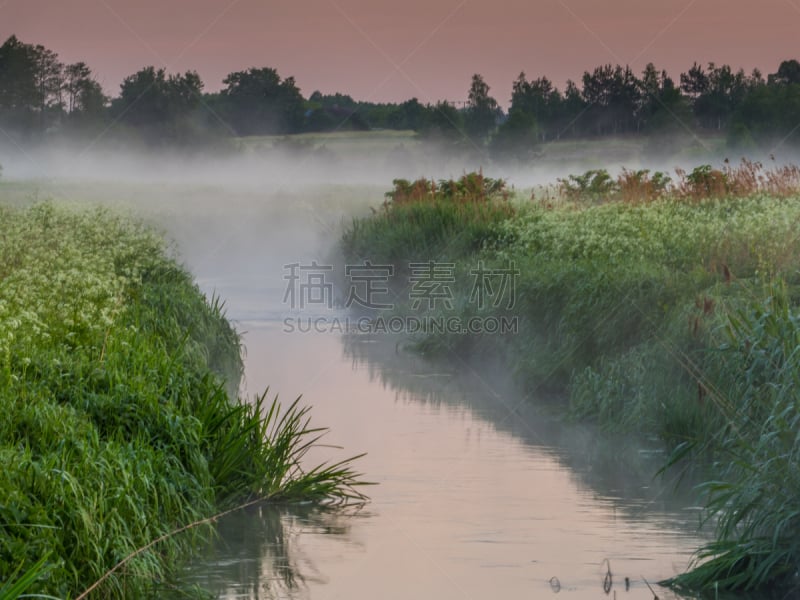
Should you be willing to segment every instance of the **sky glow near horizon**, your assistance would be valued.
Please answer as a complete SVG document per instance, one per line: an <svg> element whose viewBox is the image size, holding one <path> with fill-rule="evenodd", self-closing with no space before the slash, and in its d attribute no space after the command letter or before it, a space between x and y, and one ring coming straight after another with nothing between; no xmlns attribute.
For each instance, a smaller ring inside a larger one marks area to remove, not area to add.
<svg viewBox="0 0 800 600"><path fill-rule="evenodd" d="M629 64L638 75L650 61L676 79L695 62L725 64L750 72L757 67L765 74L775 71L781 60L800 57L800 0L767 0L757 3L734 0L664 0L658 3L635 0L536 0L532 1L408 0L404 2L377 0L139 0L136 4L119 0L0 0L0 39L14 34L27 43L41 44L57 52L62 62L86 61L108 94L117 96L121 79L150 64L171 72L197 70L209 91L219 90L227 73L252 67L274 67L282 77L293 76L306 97L314 91L346 93L361 101L396 102L415 97L424 102L465 100L472 73L481 73L502 105L509 103L512 82L523 70L530 79L545 75L562 88L568 78L579 82L583 72L605 63Z"/></svg>

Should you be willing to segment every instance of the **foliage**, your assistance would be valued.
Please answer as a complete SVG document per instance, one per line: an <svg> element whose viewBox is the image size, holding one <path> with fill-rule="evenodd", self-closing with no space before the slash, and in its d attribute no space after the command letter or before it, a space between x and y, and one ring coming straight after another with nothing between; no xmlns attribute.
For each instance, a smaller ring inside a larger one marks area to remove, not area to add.
<svg viewBox="0 0 800 600"><path fill-rule="evenodd" d="M303 98L293 77L281 78L275 69L265 67L230 73L222 82L226 85L221 94L221 102L224 114L239 135L251 135L282 134L299 131L302 126L305 111Z"/></svg>
<svg viewBox="0 0 800 600"><path fill-rule="evenodd" d="M394 262L400 270L406 269L408 259L463 255L476 251L494 236L498 224L515 212L510 204L503 180L485 177L480 171L464 174L459 180L433 180L421 179L411 182L401 179L393 180L394 189L385 194L387 200L371 219L355 220L342 237L341 246L346 257Z"/></svg>
<svg viewBox="0 0 800 600"><path fill-rule="evenodd" d="M566 179L559 179L562 193L568 198L573 199L583 198L593 200L599 200L604 199L614 193L616 188L615 183L608 171L604 169L593 169L587 171L581 175L570 174Z"/></svg>
<svg viewBox="0 0 800 600"><path fill-rule="evenodd" d="M505 127L508 136L517 124L526 130L532 125L543 128L542 135L543 139L556 139L559 130L565 124L561 122L562 107L564 100L561 94L548 78L542 77L529 82L523 71L513 83L512 88L511 108L509 112L509 120L513 119L517 122Z"/></svg>
<svg viewBox="0 0 800 600"><path fill-rule="evenodd" d="M16 600L19 598L32 597L24 592L30 588L43 571L48 556L44 556L36 564L32 565L30 569L24 573L20 574L20 568L10 576L6 582L0 585L0 600ZM38 595L41 598L48 598L48 596Z"/></svg>
<svg viewBox="0 0 800 600"><path fill-rule="evenodd" d="M681 180L679 184L679 191L682 196L695 199L716 198L720 198L727 195L730 187L727 174L720 170L712 168L711 165L701 165L694 168L691 173L687 174L679 168L677 173Z"/></svg>
<svg viewBox="0 0 800 600"><path fill-rule="evenodd" d="M222 92L202 93L202 83L193 71L171 76L150 66L127 77L112 105L84 62L63 65L56 54L43 46L26 44L11 35L0 48L0 122L19 135L89 131L117 118L129 125L116 130L151 143L188 143L230 135L280 135L313 131L384 129L412 130L455 149L482 150L488 140L496 158L532 159L536 142L604 136L651 135L650 147L657 153L669 154L701 131L725 133L731 148L749 150L799 143L800 136L794 127L800 117L800 71L797 59L785 60L765 79L757 69L748 74L724 64L693 65L676 80L649 62L639 75L628 66L605 64L581 74L578 83L569 79L561 91L544 75L529 80L523 71L512 84L511 104L507 120L481 74L473 74L463 109L443 100L421 104L416 97L400 103L379 103L357 100L345 93L322 94L316 90L305 100L292 76L281 78L273 67L255 67L227 74Z"/></svg>
<svg viewBox="0 0 800 600"><path fill-rule="evenodd" d="M193 141L197 134L195 121L203 108L202 90L204 85L197 72L188 71L184 74L167 75L165 70L149 66L124 79L121 85L119 97L112 102L110 112L116 121L135 130L137 135L152 143L185 143Z"/></svg>
<svg viewBox="0 0 800 600"><path fill-rule="evenodd" d="M371 129L359 110L360 106L349 96L338 93L325 96L316 90L309 98L305 105L305 113L306 111L304 131L365 131Z"/></svg>
<svg viewBox="0 0 800 600"><path fill-rule="evenodd" d="M741 199L697 200L695 204L666 199L643 206L614 203L578 211L533 210L501 225L511 245L500 252L507 257L536 256L536 262L524 262L520 309L531 325L519 354L526 357L520 367L537 386L553 376L569 383L571 412L618 430L642 430L656 433L673 445L691 440L717 457L713 480L704 486L708 495L707 518L718 526L716 540L701 550L693 570L671 582L685 589L747 589L786 584L798 563L797 530L797 425L797 317L781 290L759 291L761 281L787 281L796 287L800 253L795 233L800 214L796 197L749 196ZM759 298L771 298L759 309Z"/></svg>
<svg viewBox="0 0 800 600"><path fill-rule="evenodd" d="M582 96L587 105L587 111L595 134L611 134L615 135L635 128L637 106L641 103L641 93L640 86L630 67L613 66L609 64L595 68L592 73L585 72L583 76L583 85Z"/></svg>
<svg viewBox="0 0 800 600"><path fill-rule="evenodd" d="M769 168L746 160L737 166L701 166L673 182L663 174L624 170L616 180L601 170L565 180L575 194L554 202L531 202L490 221L480 221L462 205L422 200L395 204L354 225L344 237L347 256L400 263L408 259L453 261L459 275L480 261L489 267L514 263L519 272L513 309L489 307L484 314L498 316L509 310L521 320L517 336L429 335L416 341L420 349L501 353L529 389L565 392L569 414L621 432L634 430L661 437L675 452L675 461L692 450L715 460L711 480L705 485L707 522L717 525L716 538L700 551L691 571L666 583L690 591L761 589L772 587L791 592L797 567L800 483L797 466L799 448L798 381L800 246L796 233L800 219L798 168L788 165ZM464 319L475 315L475 309L457 300L451 310ZM468 280L453 283L456 299L469 296ZM444 205L460 209L433 214ZM430 184L420 194L430 197Z"/></svg>
<svg viewBox="0 0 800 600"><path fill-rule="evenodd" d="M668 174L658 171L651 173L649 169L631 170L623 168L615 180L606 169L592 169L580 175L573 174L558 180L557 192L562 198L572 201L641 203L667 198L702 202L709 199L732 198L744 198L755 195L764 194L778 198L786 198L797 194L800 190L800 167L792 164L775 164L766 168L763 163L743 158L738 165L733 165L726 159L722 167L718 169L706 164L695 167L688 173L679 167L675 170L677 178L674 182Z"/></svg>
<svg viewBox="0 0 800 600"><path fill-rule="evenodd" d="M0 123L9 130L23 135L68 123L79 122L85 126L102 118L107 100L99 84L93 77L90 69L82 62L66 65L60 62L56 53L40 45L25 44L12 35L0 47Z"/></svg>
<svg viewBox="0 0 800 600"><path fill-rule="evenodd" d="M496 133L492 138L490 144L490 151L493 158L499 160L517 159L524 162L534 157L539 145L539 130L536 121L532 115L518 110L511 110L508 119L501 124Z"/></svg>
<svg viewBox="0 0 800 600"><path fill-rule="evenodd" d="M758 86L745 96L737 106L731 117L732 127L729 133L730 141L740 146L744 145L749 141L753 145L768 149L772 152L784 145L796 146L800 141L800 136L795 128L800 116L800 84L787 77L772 77L773 84Z"/></svg>
<svg viewBox="0 0 800 600"><path fill-rule="evenodd" d="M444 180L435 181L422 178L413 182L403 179L397 179L393 180L394 189L385 194L387 201L383 207L387 208L389 204L395 205L411 202L435 202L446 201L464 203L483 203L499 199L508 200L505 180L485 177L482 172L471 172L465 174L457 180Z"/></svg>
<svg viewBox="0 0 800 600"><path fill-rule="evenodd" d="M645 199L651 200L664 197L668 192L671 181L671 177L662 172L657 171L651 174L650 169L631 170L623 169L618 178L617 183L619 195L622 201L630 203L639 202Z"/></svg>
<svg viewBox="0 0 800 600"><path fill-rule="evenodd" d="M700 124L707 129L721 130L727 127L735 111L752 89L761 88L764 84L760 71L755 70L748 77L742 69L735 72L729 65L717 65L711 61L706 68L695 63L687 73L681 75L681 87L692 99L692 106L694 114Z"/></svg>
<svg viewBox="0 0 800 600"><path fill-rule="evenodd" d="M437 142L455 145L463 145L467 138L464 127L464 116L450 102L441 101L427 107L426 116L420 131L420 135L427 139Z"/></svg>
<svg viewBox="0 0 800 600"><path fill-rule="evenodd" d="M798 349L800 345L800 316L795 299L790 299L785 286L778 282L767 289L763 301L755 297L728 311L707 358L706 373L720 427L715 435L694 440L694 446L713 452L716 458L714 478L700 486L706 497L705 520L715 525L715 539L700 549L689 571L666 582L676 588L707 591L718 589L745 590L773 587L797 590L796 570L800 560L800 510L797 505L800 489L797 464L800 457L800 413Z"/></svg>
<svg viewBox="0 0 800 600"><path fill-rule="evenodd" d="M466 107L465 120L466 131L473 141L479 145L484 143L495 129L498 118L502 113L496 100L488 94L490 89L480 74L474 74L471 83L468 93L468 99Z"/></svg>
<svg viewBox="0 0 800 600"><path fill-rule="evenodd" d="M397 265L397 272L404 272L409 262L462 256L477 251L497 235L497 225L512 213L513 209L505 203L409 202L390 206L367 221L355 220L342 237L341 246L345 255L355 260L370 260L375 264L388 262Z"/></svg>
<svg viewBox="0 0 800 600"><path fill-rule="evenodd" d="M4 415L0 425L0 577L9 582L13 574L36 569L39 559L47 557L27 592L73 597L125 559L124 567L104 579L97 593L106 598L154 595L159 584L208 531L200 528L175 536L172 532L213 515L216 510L250 498L361 499L347 462L305 471L298 464L305 450L317 440L321 431L308 427L306 411L294 403L285 410L260 398L254 403L232 401L227 389L236 390L242 367L238 335L224 317L222 304L216 298L207 303L187 272L168 257L163 241L149 230L127 218L104 211L80 212L44 204L25 210L0 209L0 408ZM140 552L156 539L158 545Z"/></svg>

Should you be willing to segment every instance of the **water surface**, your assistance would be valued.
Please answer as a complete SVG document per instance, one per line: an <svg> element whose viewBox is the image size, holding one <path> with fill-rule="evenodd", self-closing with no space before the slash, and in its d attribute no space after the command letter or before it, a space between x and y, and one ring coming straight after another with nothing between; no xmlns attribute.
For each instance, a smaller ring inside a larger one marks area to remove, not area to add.
<svg viewBox="0 0 800 600"><path fill-rule="evenodd" d="M331 427L327 441L346 450L320 449L311 459L335 460L364 451L369 454L357 463L367 479L380 484L368 490L372 502L358 510L326 511L309 507L264 507L236 513L219 524L220 539L206 557L193 564L191 578L226 598L399 598L509 598L538 597L603 598L609 565L612 573L610 597L654 598L647 585L682 571L701 540L697 534L697 511L688 495L678 494L671 482L652 479L663 458L652 443L602 435L588 427L562 423L540 398L523 396L500 370L455 360L433 363L404 350L396 339L353 335L284 333L282 290L268 284L233 278L213 280L214 287L228 300L229 314L245 332L247 351L246 391L254 394L268 386L288 402L300 394L312 407L313 422ZM655 587L660 598L674 597L669 591Z"/></svg>

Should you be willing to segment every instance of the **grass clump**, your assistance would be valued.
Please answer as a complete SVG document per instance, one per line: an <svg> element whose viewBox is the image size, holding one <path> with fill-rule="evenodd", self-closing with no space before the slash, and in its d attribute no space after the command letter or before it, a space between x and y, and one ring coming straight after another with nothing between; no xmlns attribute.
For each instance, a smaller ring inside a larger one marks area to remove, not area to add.
<svg viewBox="0 0 800 600"><path fill-rule="evenodd" d="M515 212L505 190L505 182L484 177L481 173L469 173L457 180L436 181L420 179L412 183L405 180L394 180L394 189L386 193L386 200L371 219L354 220L343 236L341 246L347 258L361 259L394 264L402 273L410 262L435 257L458 257L477 252L494 236L495 226Z"/></svg>
<svg viewBox="0 0 800 600"><path fill-rule="evenodd" d="M799 591L798 569L800 565L800 469L800 319L800 308L782 283L775 283L763 294L764 300L751 299L729 310L707 353L704 373L713 415L719 426L716 434L703 439L692 439L677 448L675 457L697 448L712 452L715 459L715 477L701 486L706 498L705 520L715 526L715 539L700 550L689 571L665 583L677 588L710 592L716 589L751 590L771 587L792 593Z"/></svg>
<svg viewBox="0 0 800 600"><path fill-rule="evenodd" d="M303 454L321 433L308 425L307 411L295 403L284 410L262 397L253 403L237 401L229 392L238 388L242 367L239 336L224 317L222 304L215 299L208 303L187 272L171 259L161 238L129 218L102 210L80 211L43 204L24 210L0 208L0 408L5 416L0 422L0 579L11 581L17 573L37 572L25 592L72 598L101 578L94 597L122 598L154 595L177 565L209 531L197 528L175 536L171 533L239 503L257 498L362 499L348 462L304 472L299 465ZM143 552L154 539L163 541Z"/></svg>
<svg viewBox="0 0 800 600"><path fill-rule="evenodd" d="M386 201L383 206L387 209L402 204L424 202L432 202L485 203L499 198L507 200L509 196L505 180L485 177L482 172L469 172L458 179L442 180L437 181L421 178L413 182L403 179L393 179L393 189L385 194Z"/></svg>
<svg viewBox="0 0 800 600"><path fill-rule="evenodd" d="M623 169L615 179L606 169L593 169L579 175L573 174L559 180L555 190L557 196L569 201L594 202L622 201L628 203L644 203L668 197L685 201L703 201L714 198L742 198L761 193L774 197L783 198L796 195L800 187L800 167L790 164L776 164L766 167L763 163L743 158L737 166L726 159L720 169L709 164L699 165L688 172L679 168L675 170L676 179L661 171L652 172L648 169L634 170Z"/></svg>

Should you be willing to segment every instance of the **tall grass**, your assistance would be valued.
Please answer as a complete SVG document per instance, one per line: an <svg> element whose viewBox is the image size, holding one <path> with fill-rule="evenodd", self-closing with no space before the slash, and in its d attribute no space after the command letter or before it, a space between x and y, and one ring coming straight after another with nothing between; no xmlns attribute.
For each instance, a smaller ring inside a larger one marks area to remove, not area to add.
<svg viewBox="0 0 800 600"><path fill-rule="evenodd" d="M711 164L699 165L688 172L680 168L675 169L676 179L661 171L652 172L648 169L634 170L623 169L615 179L606 169L593 169L579 175L570 175L558 181L556 191L562 198L573 201L590 201L597 202L620 201L628 203L644 203L669 197L686 201L705 201L712 198L742 198L761 193L774 197L784 198L795 195L800 191L800 167L790 164L774 164L770 166L743 158L737 166L726 159L720 168L714 168Z"/></svg>
<svg viewBox="0 0 800 600"><path fill-rule="evenodd" d="M501 353L531 391L546 389L561 392L565 410L575 417L594 420L609 429L657 434L682 457L688 447L714 459L713 480L705 486L708 521L718 525L716 541L702 550L691 572L668 582L677 587L707 591L791 586L799 564L797 532L800 515L798 476L798 402L800 325L800 169L792 166L765 166L744 160L740 165L701 166L688 173L679 171L674 181L663 173L623 170L617 180L599 169L561 180L559 197L548 196L483 219L444 200L425 199L386 206L369 219L355 223L343 238L347 259L401 261L412 255L416 260L451 260L457 264L453 313L467 319L475 314L496 315L507 308L488 307L479 312L467 302L473 280L463 275L480 260L490 267L514 263L520 272L512 313L520 317L520 333L516 337L437 335L417 342L423 350Z"/></svg>
<svg viewBox="0 0 800 600"><path fill-rule="evenodd" d="M715 525L715 539L700 550L690 570L665 583L681 589L711 591L715 589L749 590L776 587L790 593L800 592L800 504L800 468L800 314L796 298L791 299L783 284L774 284L768 289L765 300L752 300L728 311L716 345L709 351L705 372L720 426L715 436L691 441L678 449L677 457L692 445L712 453L715 458L714 478L701 486L706 497L705 520Z"/></svg>
<svg viewBox="0 0 800 600"><path fill-rule="evenodd" d="M20 574L21 566L12 574L7 581L0 586L0 600L16 600L22 597L32 597L25 592L30 588L40 575L46 563L47 556L44 556L26 572ZM40 598L55 598L55 597L44 595L36 595Z"/></svg>
<svg viewBox="0 0 800 600"><path fill-rule="evenodd" d="M394 263L401 272L408 262L464 256L478 251L493 237L496 225L514 213L514 207L509 203L504 181L487 178L480 173L469 173L457 180L436 181L421 179L414 182L394 180L394 189L386 193L387 199L371 219L357 220L344 232L341 242L343 253L349 258Z"/></svg>
<svg viewBox="0 0 800 600"><path fill-rule="evenodd" d="M251 403L237 400L230 392L237 389L242 369L240 341L217 300L207 301L184 269L170 259L162 239L130 219L103 211L77 211L44 204L25 210L0 209L0 411L0 462L0 579L10 581L14 573L38 571L26 592L72 597L103 577L93 596L111 599L155 595L161 582L209 533L208 528L192 528L177 536L172 533L234 504L256 498L277 499L351 500L363 498L349 462L307 470L300 464L303 454L322 432L308 426L307 410L295 403L284 409L264 396Z"/></svg>

